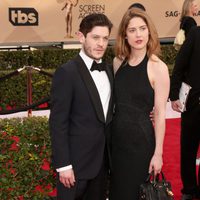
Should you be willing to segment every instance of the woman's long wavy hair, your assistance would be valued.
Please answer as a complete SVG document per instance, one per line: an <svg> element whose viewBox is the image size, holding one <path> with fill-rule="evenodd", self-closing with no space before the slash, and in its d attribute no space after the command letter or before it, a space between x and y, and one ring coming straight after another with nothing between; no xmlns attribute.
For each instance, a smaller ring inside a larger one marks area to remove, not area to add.
<svg viewBox="0 0 200 200"><path fill-rule="evenodd" d="M132 8L128 10L127 10L123 17L119 26L118 32L115 45L115 51L116 57L122 60L126 58L127 59L131 58L130 57L131 52L131 48L126 38L126 34L127 28L131 19L135 17L138 17L143 19L146 24L149 31L149 40L147 44L147 55L150 59L153 53L154 54L158 56L159 56L160 52L160 43L158 37L157 31L152 21L145 11L141 11L143 10L136 8Z"/></svg>

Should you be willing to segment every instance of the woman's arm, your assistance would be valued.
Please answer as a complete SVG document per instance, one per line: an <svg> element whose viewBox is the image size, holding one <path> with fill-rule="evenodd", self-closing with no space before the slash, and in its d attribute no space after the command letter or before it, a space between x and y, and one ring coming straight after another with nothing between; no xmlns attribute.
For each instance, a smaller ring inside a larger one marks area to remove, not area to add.
<svg viewBox="0 0 200 200"><path fill-rule="evenodd" d="M161 171L163 162L162 159L163 150L163 146L165 131L165 127L166 107L167 101L169 94L170 81L169 78L168 68L165 63L164 63L160 60L157 62L152 62L152 64L150 68L151 80L152 86L154 90L154 122L155 138L155 142L156 142L154 154L152 158L150 163L149 170L150 171L154 170L155 174L159 173Z"/></svg>

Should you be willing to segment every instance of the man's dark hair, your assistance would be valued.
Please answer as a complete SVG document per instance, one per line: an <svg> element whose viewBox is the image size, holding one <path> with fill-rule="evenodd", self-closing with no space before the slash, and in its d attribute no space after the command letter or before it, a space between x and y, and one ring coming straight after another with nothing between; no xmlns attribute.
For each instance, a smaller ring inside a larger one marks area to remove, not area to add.
<svg viewBox="0 0 200 200"><path fill-rule="evenodd" d="M81 22L79 27L79 31L83 33L84 37L85 35L86 37L87 33L91 32L94 27L99 26L104 26L108 27L109 31L110 34L112 27L113 26L111 22L106 15L105 15L101 13L92 13L94 14L90 14L83 18Z"/></svg>
<svg viewBox="0 0 200 200"><path fill-rule="evenodd" d="M139 3L134 3L130 6L129 7L128 9L134 8L138 8L144 11L146 11L145 7L141 4Z"/></svg>

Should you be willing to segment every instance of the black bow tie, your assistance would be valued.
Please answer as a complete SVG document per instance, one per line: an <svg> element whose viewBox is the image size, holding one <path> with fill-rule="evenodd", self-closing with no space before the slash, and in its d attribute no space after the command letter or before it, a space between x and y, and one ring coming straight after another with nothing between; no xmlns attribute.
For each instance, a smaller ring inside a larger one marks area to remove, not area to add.
<svg viewBox="0 0 200 200"><path fill-rule="evenodd" d="M106 69L105 68L105 64L103 63L98 63L95 61L93 61L93 63L90 69L90 71L98 70L100 72L101 71L105 71Z"/></svg>

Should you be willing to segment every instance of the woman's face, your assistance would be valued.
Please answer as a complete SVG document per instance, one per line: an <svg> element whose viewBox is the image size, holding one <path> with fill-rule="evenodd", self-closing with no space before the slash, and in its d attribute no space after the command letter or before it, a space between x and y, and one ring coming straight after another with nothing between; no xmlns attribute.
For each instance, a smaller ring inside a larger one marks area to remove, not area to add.
<svg viewBox="0 0 200 200"><path fill-rule="evenodd" d="M194 0L191 4L191 11L192 15L199 13L198 12L198 4L196 0Z"/></svg>
<svg viewBox="0 0 200 200"><path fill-rule="evenodd" d="M139 17L133 17L129 22L128 26L126 30L126 38L128 42L131 47L138 50L146 48L149 38L149 31L147 25L143 19Z"/></svg>

